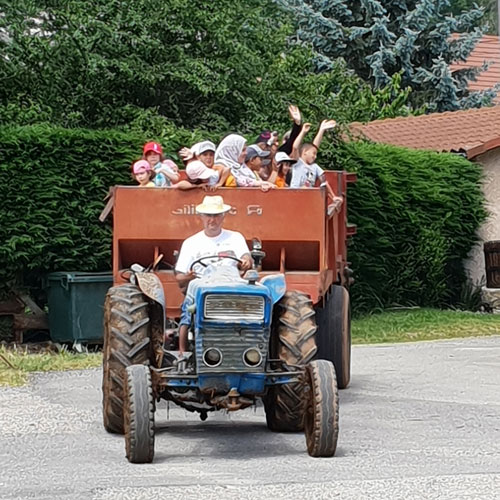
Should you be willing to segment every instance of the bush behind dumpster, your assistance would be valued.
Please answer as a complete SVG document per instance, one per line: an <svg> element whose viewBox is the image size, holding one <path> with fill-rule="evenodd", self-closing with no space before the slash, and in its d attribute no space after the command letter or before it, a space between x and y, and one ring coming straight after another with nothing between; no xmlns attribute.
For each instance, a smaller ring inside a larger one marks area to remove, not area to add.
<svg viewBox="0 0 500 500"><path fill-rule="evenodd" d="M357 280L352 290L355 312L396 305L444 305L455 301L464 279L462 262L475 241L475 232L484 216L479 185L480 167L454 155L422 152L365 143L327 145L326 140L319 163L357 172L359 181L348 193L349 220L357 224L358 233L349 244L349 255ZM114 130L98 131L79 129L70 130L42 125L26 127L0 127L0 195L4 207L0 214L0 293L5 295L10 287L39 286L44 273L58 270L101 271L109 269L111 262L111 225L98 222L108 187L117 184L132 184L129 165L140 156L142 142L153 139L140 133L126 133ZM191 144L207 135L171 126L164 129L161 141L167 154L172 158L180 146Z"/></svg>

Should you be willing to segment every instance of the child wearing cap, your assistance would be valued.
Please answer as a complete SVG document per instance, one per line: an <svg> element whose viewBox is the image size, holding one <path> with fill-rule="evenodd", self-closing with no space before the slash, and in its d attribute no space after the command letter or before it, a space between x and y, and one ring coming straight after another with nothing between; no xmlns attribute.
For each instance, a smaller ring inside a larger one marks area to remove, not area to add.
<svg viewBox="0 0 500 500"><path fill-rule="evenodd" d="M177 165L173 161L164 158L161 145L155 142L147 142L143 148L143 158L148 162L155 173L154 183L158 187L169 187L178 182L180 178Z"/></svg>
<svg viewBox="0 0 500 500"><path fill-rule="evenodd" d="M223 185L229 174L229 168L222 165L214 165L215 149L215 145L210 141L205 141L194 144L191 148L182 148L179 153L186 165L186 172L188 180L192 187L202 187L209 190L214 190ZM178 186L181 189L189 189L184 185L184 181L181 181Z"/></svg>
<svg viewBox="0 0 500 500"><path fill-rule="evenodd" d="M271 161L269 158L271 152L263 150L256 144L247 147L245 161L242 165L234 165L231 169L231 174L226 181L225 186L230 187L260 187L264 192L277 187L272 183L261 179L258 173L262 167L268 165Z"/></svg>
<svg viewBox="0 0 500 500"><path fill-rule="evenodd" d="M275 182L276 186L280 188L288 187L290 183L291 179L291 173L292 165L298 161L288 156L287 153L279 151L275 156L275 161L278 166L278 170L277 175Z"/></svg>
<svg viewBox="0 0 500 500"><path fill-rule="evenodd" d="M132 174L134 179L136 180L140 187L155 187L155 184L152 180L152 178L155 174L149 163L145 160L139 160L134 163L132 167Z"/></svg>
<svg viewBox="0 0 500 500"><path fill-rule="evenodd" d="M191 147L191 152L201 161L209 168L214 168L214 160L216 148L215 144L208 140L197 143Z"/></svg>

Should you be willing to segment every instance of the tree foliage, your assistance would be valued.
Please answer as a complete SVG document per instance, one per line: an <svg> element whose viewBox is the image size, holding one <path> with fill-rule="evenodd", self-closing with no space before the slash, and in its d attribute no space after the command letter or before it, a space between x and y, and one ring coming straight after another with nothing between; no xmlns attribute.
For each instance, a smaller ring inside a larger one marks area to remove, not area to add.
<svg viewBox="0 0 500 500"><path fill-rule="evenodd" d="M362 0L358 2L335 0L328 2L321 0L275 0L297 19L297 40L313 46L318 56L317 62L319 69L328 68L333 61L342 58L355 73L376 88L386 85L393 74L402 73L402 87L411 87L410 99L415 108L426 104L429 111L441 111L477 107L491 102L493 91L468 92L467 83L476 76L479 70L462 70L452 73L449 67L450 63L465 60L482 34L482 29L478 26L483 15L483 9L476 6L455 16L450 15L450 0Z"/></svg>
<svg viewBox="0 0 500 500"><path fill-rule="evenodd" d="M460 15L462 12L472 10L479 6L484 9L484 15L478 22L477 26L482 26L487 33L493 35L498 34L498 19L497 0L450 0L450 12L455 15Z"/></svg>
<svg viewBox="0 0 500 500"><path fill-rule="evenodd" d="M158 130L167 123L210 130L246 132L284 120L288 103L294 102L306 111L309 119L323 118L328 113L345 121L391 116L407 112L405 107L406 93L393 81L380 92L374 92L341 64L334 65L323 75L316 75L311 52L304 48L287 46L286 39L291 29L285 16L269 1L252 0L207 2L200 0L135 0L82 2L78 0L2 0L0 23L0 117L5 122L24 124L48 122L67 127L104 128L118 126Z"/></svg>

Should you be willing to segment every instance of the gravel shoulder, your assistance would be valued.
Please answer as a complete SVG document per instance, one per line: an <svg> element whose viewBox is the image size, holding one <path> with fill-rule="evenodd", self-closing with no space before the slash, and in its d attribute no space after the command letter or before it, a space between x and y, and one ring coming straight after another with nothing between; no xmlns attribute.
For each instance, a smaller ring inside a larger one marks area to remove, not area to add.
<svg viewBox="0 0 500 500"><path fill-rule="evenodd" d="M459 340L390 345L358 346L353 347L353 376L350 388L341 392L341 424L337 456L330 459L313 459L307 455L304 436L300 434L275 434L267 430L262 407L232 414L211 414L205 423L196 416L162 402L156 414L157 430L154 464L132 465L125 460L123 437L104 432L101 417L101 370L39 374L33 376L28 387L0 389L0 498L73 499L140 499L145 498L223 499L268 498L417 499L500 498L500 336Z"/></svg>

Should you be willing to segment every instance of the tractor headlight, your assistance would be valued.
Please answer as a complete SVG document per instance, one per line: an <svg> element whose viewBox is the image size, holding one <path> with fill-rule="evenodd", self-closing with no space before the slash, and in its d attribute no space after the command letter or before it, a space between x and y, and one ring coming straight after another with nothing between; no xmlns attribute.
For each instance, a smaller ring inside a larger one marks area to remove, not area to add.
<svg viewBox="0 0 500 500"><path fill-rule="evenodd" d="M255 367L260 365L262 361L262 355L260 351L258 349L254 348L248 348L243 354L243 362L249 367Z"/></svg>
<svg viewBox="0 0 500 500"><path fill-rule="evenodd" d="M220 350L212 347L205 350L203 354L203 362L208 366L212 367L216 367L220 365L222 361L222 354Z"/></svg>

